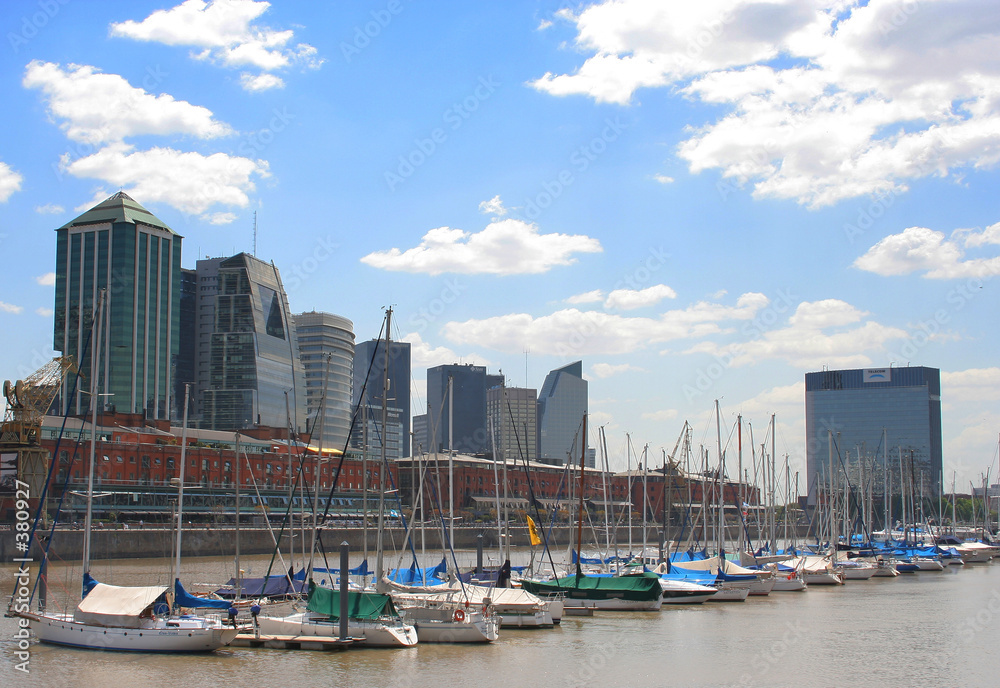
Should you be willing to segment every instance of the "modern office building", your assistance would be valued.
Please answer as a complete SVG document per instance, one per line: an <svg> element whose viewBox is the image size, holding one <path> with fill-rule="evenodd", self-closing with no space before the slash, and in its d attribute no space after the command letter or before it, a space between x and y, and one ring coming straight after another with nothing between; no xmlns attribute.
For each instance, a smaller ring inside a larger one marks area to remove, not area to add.
<svg viewBox="0 0 1000 688"><path fill-rule="evenodd" d="M537 393L536 389L510 388L500 384L487 389L486 395L487 405L487 414L493 430L491 445L495 444L498 459L503 457L508 461L537 460Z"/></svg>
<svg viewBox="0 0 1000 688"><path fill-rule="evenodd" d="M189 415L193 425L200 425L204 415L204 391L211 387L211 351L212 335L215 330L215 312L218 292L219 266L227 257L209 257L197 260L195 272L195 292L194 351L195 384L192 388Z"/></svg>
<svg viewBox="0 0 1000 688"><path fill-rule="evenodd" d="M427 414L420 414L412 417L412 424L410 444L411 446L411 456L417 456L428 450L429 442L429 433L428 418Z"/></svg>
<svg viewBox="0 0 1000 688"><path fill-rule="evenodd" d="M54 316L54 350L74 357L86 380L91 380L91 353L86 350L99 290L106 290L107 300L99 356L98 393L107 394L100 406L121 412L144 413L150 418L165 419L176 409L174 373L179 347L182 237L124 192L118 192L57 230L56 273ZM70 408L73 413L86 413L90 403L84 389L77 389Z"/></svg>
<svg viewBox="0 0 1000 688"><path fill-rule="evenodd" d="M304 373L299 357L296 331L277 267L244 252L219 262L214 324L209 346L209 387L203 390L203 427L216 430L237 430L257 425L284 427L290 422L295 432L305 431L306 401L304 390Z"/></svg>
<svg viewBox="0 0 1000 688"><path fill-rule="evenodd" d="M486 453L491 450L486 417L486 367L468 364L440 365L427 370L427 397L430 446L427 451L431 452L452 449L459 453L473 455ZM454 399L448 398L449 378ZM453 425L448 419L453 416Z"/></svg>
<svg viewBox="0 0 1000 688"><path fill-rule="evenodd" d="M830 370L805 374L805 398L807 445L807 473L810 503L815 503L817 480L826 481L832 456L835 474L843 475L838 466L847 466L860 455L880 468L888 455L890 471L897 471L901 462L908 482L912 481L915 490L924 489L926 495L937 495L941 483L942 453L940 370L926 367L892 367L871 369ZM902 480L898 471L893 483L898 486Z"/></svg>
<svg viewBox="0 0 1000 688"><path fill-rule="evenodd" d="M346 449L351 425L353 370L355 347L352 321L341 316L322 312L312 311L293 315L298 344L299 357L304 371L308 426L312 436L312 444L318 444L321 426L323 446L342 450Z"/></svg>
<svg viewBox="0 0 1000 688"><path fill-rule="evenodd" d="M195 415L195 404L198 397L196 385L197 312L198 279L196 270L181 268L180 314L178 334L179 349L174 368L174 409L171 417L177 420L183 420L186 393L187 389L189 422Z"/></svg>
<svg viewBox="0 0 1000 688"><path fill-rule="evenodd" d="M387 454L396 458L410 456L410 444L409 440L410 424L411 345L407 342L393 341L389 345L388 358L388 375L389 387L388 410L391 422L399 425L395 430L390 424ZM359 343L355 346L352 400L353 409L361 407L368 422L380 422L386 364L385 340L377 339ZM365 427L358 418L352 438L352 446L362 447ZM368 425L368 447L373 446L371 436L374 426ZM398 439L393 439L393 435L398 435Z"/></svg>
<svg viewBox="0 0 1000 688"><path fill-rule="evenodd" d="M567 463L578 462L583 418L588 411L588 382L582 378L582 361L578 361L547 373L538 398L538 455L540 461ZM593 463L589 453L585 462L592 467Z"/></svg>

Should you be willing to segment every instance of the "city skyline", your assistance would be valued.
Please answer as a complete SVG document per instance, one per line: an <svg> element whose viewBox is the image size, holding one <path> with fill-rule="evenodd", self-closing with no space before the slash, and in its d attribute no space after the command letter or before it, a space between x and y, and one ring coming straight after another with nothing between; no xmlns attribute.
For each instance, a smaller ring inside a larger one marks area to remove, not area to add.
<svg viewBox="0 0 1000 688"><path fill-rule="evenodd" d="M1000 369L996 357L1000 222L995 201L999 106L990 88L1000 74L993 57L1000 6L976 0L766 3L756 0L708 0L693 6L633 1L574 4L544 1L444 7L394 1L363 3L140 1L128 4L15 1L0 9L6 58L0 72L8 99L8 135L0 146L0 239L9 259L0 284L0 360L4 378L23 378L52 357L56 229L121 189L184 238L183 269L206 257L252 253L280 270L292 312L323 311L351 319L358 340L377 338L384 307L394 307L394 339L412 345L411 413L426 410L424 370L469 362L504 374L512 387L540 389L546 373L581 359L590 390L590 447L603 424L615 469L625 466L625 432L655 455L671 450L686 419L697 443L713 446L715 398L730 431L738 414L761 431L777 413L777 452L805 475L805 373L826 369L925 366L941 369L943 481L967 484L996 463L1000 421Z"/></svg>

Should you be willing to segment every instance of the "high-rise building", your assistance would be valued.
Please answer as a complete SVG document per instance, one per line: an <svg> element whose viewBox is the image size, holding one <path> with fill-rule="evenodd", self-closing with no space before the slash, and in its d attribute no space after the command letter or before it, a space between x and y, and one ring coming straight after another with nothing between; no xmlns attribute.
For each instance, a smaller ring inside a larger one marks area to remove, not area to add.
<svg viewBox="0 0 1000 688"><path fill-rule="evenodd" d="M193 421L200 423L204 416L204 392L211 387L211 353L212 335L215 330L215 312L218 292L219 266L227 257L203 258L196 262L195 276L196 282L195 306L196 310L194 325L195 334L194 345L195 369L195 384L192 388L189 415Z"/></svg>
<svg viewBox="0 0 1000 688"><path fill-rule="evenodd" d="M817 479L826 481L832 456L836 474L863 455L869 465L881 466L888 453L889 470L898 471L902 462L907 484L919 491L922 483L926 496L937 495L941 483L942 455L940 373L938 369L923 367L894 367L871 369L830 370L805 374L805 394L807 449L807 475L811 503L815 503ZM893 483L898 486L902 480L897 472Z"/></svg>
<svg viewBox="0 0 1000 688"><path fill-rule="evenodd" d="M196 378L197 316L197 271L181 268L180 316L178 333L179 347L174 378L174 410L171 417L180 421L184 416L184 406L186 395L188 398L188 415L190 420L194 415L197 397ZM185 393L190 384L190 394Z"/></svg>
<svg viewBox="0 0 1000 688"><path fill-rule="evenodd" d="M426 451L437 452L453 449L459 453L474 455L486 453L491 450L486 418L486 367L468 364L440 365L427 370L427 397L430 446ZM449 377L452 382L453 399L448 399ZM453 426L449 420L450 413L454 420Z"/></svg>
<svg viewBox="0 0 1000 688"><path fill-rule="evenodd" d="M303 371L299 356L296 332L277 268L245 252L219 262L214 324L210 340L209 387L203 391L203 426L217 430L235 430L257 425L284 427L290 422L294 430L300 432L305 430L306 402Z"/></svg>
<svg viewBox="0 0 1000 688"><path fill-rule="evenodd" d="M351 423L351 403L353 379L354 345L353 323L346 318L328 313L312 311L293 315L298 342L299 355L304 371L308 423L314 445L319 441L319 423L322 415L322 441L324 446L344 450L347 444Z"/></svg>
<svg viewBox="0 0 1000 688"><path fill-rule="evenodd" d="M492 425L491 447L495 441L497 458L503 457L510 462L525 459L534 462L537 458L537 391L533 389L505 387L501 384L487 389L487 413Z"/></svg>
<svg viewBox="0 0 1000 688"><path fill-rule="evenodd" d="M99 291L105 289L108 297L99 356L98 391L106 396L101 406L129 412L145 412L149 418L166 418L176 409L174 380L179 348L182 237L125 193L118 192L57 230L55 303L54 308L54 349L75 358L85 377L90 380L91 356L84 354ZM85 413L91 402L79 388L70 408L73 413Z"/></svg>
<svg viewBox="0 0 1000 688"><path fill-rule="evenodd" d="M362 407L352 438L352 446L362 447L365 428L361 421L362 416L369 422L380 423L386 362L385 340L378 339L358 343L355 347L352 401L353 408ZM390 422L397 422L399 427L394 433L390 427L387 455L393 455L397 458L410 456L410 413L411 347L409 342L392 341L388 353L389 408ZM368 425L368 447L374 446L372 432L379 432L374 425ZM398 440L392 440L393 434L398 434Z"/></svg>
<svg viewBox="0 0 1000 688"><path fill-rule="evenodd" d="M416 456L428 451L429 441L429 433L428 418L427 414L420 414L412 417L411 443L411 455Z"/></svg>
<svg viewBox="0 0 1000 688"><path fill-rule="evenodd" d="M579 455L583 417L588 411L588 382L582 378L582 360L548 372L538 397L538 454L540 461L571 462ZM588 457L587 463L592 463Z"/></svg>

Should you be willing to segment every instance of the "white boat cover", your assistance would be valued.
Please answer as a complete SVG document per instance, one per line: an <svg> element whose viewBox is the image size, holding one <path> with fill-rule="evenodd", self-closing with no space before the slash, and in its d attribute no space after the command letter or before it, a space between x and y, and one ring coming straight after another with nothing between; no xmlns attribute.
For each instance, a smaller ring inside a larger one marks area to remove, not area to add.
<svg viewBox="0 0 1000 688"><path fill-rule="evenodd" d="M73 617L78 622L109 627L139 628L141 622L139 616L145 610L158 598L170 589L165 586L133 587L122 587L98 583L77 606Z"/></svg>
<svg viewBox="0 0 1000 688"><path fill-rule="evenodd" d="M496 588L467 584L462 588L458 583L435 586L409 586L396 583L383 578L390 588L390 594L417 594L432 600L439 604L463 604L467 599L470 605L479 605L488 597L496 608L541 608L544 604L540 598L533 594L524 590L515 588Z"/></svg>

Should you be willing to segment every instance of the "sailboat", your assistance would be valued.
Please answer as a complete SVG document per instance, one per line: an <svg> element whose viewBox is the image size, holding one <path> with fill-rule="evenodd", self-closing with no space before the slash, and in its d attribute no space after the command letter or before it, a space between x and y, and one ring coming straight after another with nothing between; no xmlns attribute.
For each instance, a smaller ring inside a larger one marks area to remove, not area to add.
<svg viewBox="0 0 1000 688"><path fill-rule="evenodd" d="M12 615L27 619L34 634L42 642L98 650L151 652L209 652L228 644L237 636L237 628L225 626L218 615L201 616L170 614L169 586L115 586L98 582L90 575L90 553L98 399L97 395L99 338L106 295L102 289L98 299L95 320L95 340L91 381L92 420L84 541L82 599L72 612L13 610ZM178 531L174 606L179 612L180 604L189 607L228 607L229 603L192 597L184 591L179 579L180 544L184 449L182 444L181 463L181 488L178 499ZM185 438L186 443L187 398L185 398Z"/></svg>
<svg viewBox="0 0 1000 688"><path fill-rule="evenodd" d="M663 603L662 590L658 576L637 575L613 576L593 576L583 574L581 566L581 556L576 558L576 572L572 575L552 580L536 580L522 579L521 588L542 598L563 595L567 606L579 606L604 610L658 611ZM582 531L584 512L584 469L586 453L586 416L583 416L581 443L579 506L578 515L577 552L582 551Z"/></svg>

